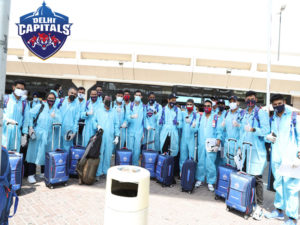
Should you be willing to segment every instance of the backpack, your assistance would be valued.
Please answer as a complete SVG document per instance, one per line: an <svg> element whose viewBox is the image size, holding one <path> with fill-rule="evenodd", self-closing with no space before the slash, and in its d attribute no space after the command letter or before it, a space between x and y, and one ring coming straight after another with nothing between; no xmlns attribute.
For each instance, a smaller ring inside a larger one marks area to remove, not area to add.
<svg viewBox="0 0 300 225"><path fill-rule="evenodd" d="M261 108L257 107L256 107L254 109L254 116L252 122L252 128L254 125L254 119L256 119L258 123L258 127L261 128L260 120L258 115L259 111ZM246 110L241 110L238 117L239 122L241 122L245 114L246 114Z"/></svg>
<svg viewBox="0 0 300 225"><path fill-rule="evenodd" d="M61 98L59 104L57 106L58 109L61 107L64 101L64 98Z"/></svg>
<svg viewBox="0 0 300 225"><path fill-rule="evenodd" d="M2 147L0 154L2 154L0 165L1 169L0 176L0 224L8 224L8 219L12 217L13 217L17 210L18 204L18 198L15 192L13 191L11 183L11 170L9 162L9 158L8 153L5 148ZM14 198L15 198L14 211L13 215L9 215L10 213L10 209L13 203Z"/></svg>
<svg viewBox="0 0 300 225"><path fill-rule="evenodd" d="M26 100L22 100L22 115L24 118L25 108L26 110L27 101ZM7 108L7 105L9 101L9 95L6 95L4 98L3 108Z"/></svg>
<svg viewBox="0 0 300 225"><path fill-rule="evenodd" d="M196 112L193 112L192 122L191 120L190 125L191 126L192 125L194 120L196 120Z"/></svg>

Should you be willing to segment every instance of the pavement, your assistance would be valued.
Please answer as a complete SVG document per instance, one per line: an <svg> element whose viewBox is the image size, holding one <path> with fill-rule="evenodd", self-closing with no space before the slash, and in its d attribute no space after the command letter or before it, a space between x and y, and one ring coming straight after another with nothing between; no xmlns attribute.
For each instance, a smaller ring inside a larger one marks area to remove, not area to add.
<svg viewBox="0 0 300 225"><path fill-rule="evenodd" d="M67 186L58 186L53 189L47 188L42 179L37 178L37 183L31 186L25 179L22 187L17 214L10 220L10 225L80 225L102 225L104 217L105 195L105 178L91 186L79 185L77 179L70 179ZM200 224L217 225L246 225L251 224L276 225L282 224L282 221L270 220L264 219L261 221L256 221L251 218L245 220L242 214L235 212L227 212L224 200L215 200L214 194L208 191L207 185L194 190L192 194L181 192L180 182L178 179L176 184L173 188L166 187L164 188L154 181L151 181L150 188L150 199L148 219L148 225L196 225ZM265 211L271 211L273 207L274 192L265 191Z"/></svg>

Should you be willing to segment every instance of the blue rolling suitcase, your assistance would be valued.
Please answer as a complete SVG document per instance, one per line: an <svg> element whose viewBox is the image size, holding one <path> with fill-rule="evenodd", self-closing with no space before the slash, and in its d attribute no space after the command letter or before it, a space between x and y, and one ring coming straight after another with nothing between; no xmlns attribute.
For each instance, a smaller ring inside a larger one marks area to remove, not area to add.
<svg viewBox="0 0 300 225"><path fill-rule="evenodd" d="M119 148L121 149L116 150L115 155L115 165L132 165L132 150L130 150L125 147L123 148ZM126 147L127 145L127 128L126 130ZM121 134L120 132L120 147L121 145Z"/></svg>
<svg viewBox="0 0 300 225"><path fill-rule="evenodd" d="M232 172L230 175L230 179L228 193L226 201L227 209L227 211L234 209L243 213L244 213L244 219L248 219L251 214L252 214L253 210L255 195L255 183L256 185L255 177L240 171L241 172ZM252 144L247 142L243 142L243 146L248 145L249 145L250 149L250 153L249 162L250 163L252 148Z"/></svg>
<svg viewBox="0 0 300 225"><path fill-rule="evenodd" d="M71 147L69 153L69 175L73 176L77 176L78 175L76 169L78 161L81 159L84 154L85 150L85 147L77 145L78 141L78 131L76 141L76 145ZM79 125L84 125L84 123L79 123ZM84 143L84 139L83 138L82 143Z"/></svg>
<svg viewBox="0 0 300 225"><path fill-rule="evenodd" d="M55 184L62 184L67 185L67 182L69 178L69 174L68 167L69 167L68 160L69 156L67 152L61 149L59 149L53 150L54 142L54 135L53 135L52 140L52 151L46 153L45 166L45 182L46 186L51 188L52 190ZM61 136L61 124L53 124L53 134L54 134L54 128L55 126L59 126L59 136ZM58 147L60 148L60 138L59 141Z"/></svg>
<svg viewBox="0 0 300 225"><path fill-rule="evenodd" d="M235 171L236 171L236 168L232 167L229 163L229 160L233 160L236 153L236 148L237 140L235 139L228 139L228 149L226 157L227 157L227 162L228 164L224 166L219 166L217 170L217 179L215 193L215 198L217 201L220 197L226 199L227 197L228 190L229 186L230 174ZM235 143L234 152L235 152L232 156L229 152L230 148L230 142L234 142Z"/></svg>
<svg viewBox="0 0 300 225"><path fill-rule="evenodd" d="M150 176L151 178L155 178L156 176L156 167L158 156L158 151L152 150L151 151L148 147L149 139L149 133L148 131L147 139L146 150L143 150L142 153L142 157L141 166L146 169L150 172ZM154 135L154 139L155 141L155 137ZM154 129L153 129L154 131L156 130Z"/></svg>
<svg viewBox="0 0 300 225"><path fill-rule="evenodd" d="M23 174L23 154L17 152L17 145L18 129L18 125L15 125L16 132L15 137L15 149L12 151L8 151L10 164L11 170L11 179L12 189L19 195L21 191L22 182Z"/></svg>
<svg viewBox="0 0 300 225"><path fill-rule="evenodd" d="M188 158L183 164L181 174L181 184L182 190L183 192L187 192L191 194L194 188L195 183L196 181L195 177L196 173L197 164L196 160L198 147L197 146L197 132L195 135L195 147L194 158Z"/></svg>
<svg viewBox="0 0 300 225"><path fill-rule="evenodd" d="M161 183L163 187L169 186L170 187L172 186L174 178L174 157L171 156L166 153L158 155L158 159L156 169L156 176L157 182Z"/></svg>

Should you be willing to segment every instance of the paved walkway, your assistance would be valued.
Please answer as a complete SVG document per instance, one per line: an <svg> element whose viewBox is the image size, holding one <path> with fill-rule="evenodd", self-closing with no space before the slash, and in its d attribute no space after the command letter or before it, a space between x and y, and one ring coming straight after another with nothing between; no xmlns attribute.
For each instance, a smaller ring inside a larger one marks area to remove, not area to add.
<svg viewBox="0 0 300 225"><path fill-rule="evenodd" d="M10 220L10 225L43 225L47 224L52 225L62 225L66 224L75 225L102 225L105 201L105 179L104 179L92 186L78 185L76 179L70 179L69 183L67 187L58 187L53 190L47 188L42 180L38 180L39 182L34 185L29 185L25 179L20 199L18 212L14 218ZM283 224L279 221L271 221L264 219L260 222L255 221L251 218L246 220L238 213L226 212L224 201L218 201L214 200L214 194L208 191L206 186L195 190L193 194L183 193L181 191L179 182L174 188L163 188L154 181L151 181L151 188L149 214L149 225L196 225L200 224L215 225L242 225L255 224L272 225ZM267 191L265 194L265 208L268 210L272 209L273 193Z"/></svg>

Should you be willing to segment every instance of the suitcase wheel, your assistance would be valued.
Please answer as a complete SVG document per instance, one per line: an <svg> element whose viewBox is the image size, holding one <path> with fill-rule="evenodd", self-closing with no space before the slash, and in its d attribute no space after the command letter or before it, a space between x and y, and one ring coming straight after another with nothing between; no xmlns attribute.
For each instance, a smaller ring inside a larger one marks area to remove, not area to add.
<svg viewBox="0 0 300 225"><path fill-rule="evenodd" d="M20 189L16 191L16 194L19 196L21 193L21 189Z"/></svg>
<svg viewBox="0 0 300 225"><path fill-rule="evenodd" d="M226 209L226 211L230 212L228 211L230 211L230 207L227 206Z"/></svg>
<svg viewBox="0 0 300 225"><path fill-rule="evenodd" d="M172 184L168 187L171 188L175 186Z"/></svg>
<svg viewBox="0 0 300 225"><path fill-rule="evenodd" d="M50 190L51 189L54 189L54 186L53 185L49 185Z"/></svg>
<svg viewBox="0 0 300 225"><path fill-rule="evenodd" d="M249 215L245 214L244 217L245 220L248 220L249 219Z"/></svg>
<svg viewBox="0 0 300 225"><path fill-rule="evenodd" d="M68 185L66 181L64 184L64 186L67 186Z"/></svg>
<svg viewBox="0 0 300 225"><path fill-rule="evenodd" d="M219 200L220 199L219 196L215 195L215 200Z"/></svg>
<svg viewBox="0 0 300 225"><path fill-rule="evenodd" d="M189 194L192 194L192 191L188 191Z"/></svg>

